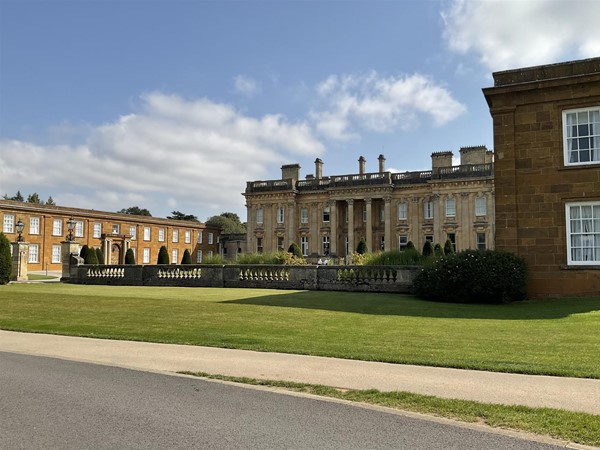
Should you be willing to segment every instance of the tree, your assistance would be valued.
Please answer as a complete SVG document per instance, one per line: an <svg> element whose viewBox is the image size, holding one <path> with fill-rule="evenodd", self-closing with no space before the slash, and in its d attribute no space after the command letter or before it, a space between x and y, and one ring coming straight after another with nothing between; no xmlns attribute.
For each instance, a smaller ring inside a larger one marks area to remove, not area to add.
<svg viewBox="0 0 600 450"><path fill-rule="evenodd" d="M293 241L292 243L288 249L288 253L290 253L294 256L302 259L303 257L300 247L295 243Z"/></svg>
<svg viewBox="0 0 600 450"><path fill-rule="evenodd" d="M182 265L187 265L192 264L192 261L190 251L187 249L185 249L183 255L181 262Z"/></svg>
<svg viewBox="0 0 600 450"><path fill-rule="evenodd" d="M134 252L132 248L130 248L126 251L125 258L125 264L128 265L132 265L136 264L135 260L135 256Z"/></svg>
<svg viewBox="0 0 600 450"><path fill-rule="evenodd" d="M24 200L23 196L21 195L20 190L12 197L8 197L8 196L6 193L3 198L6 200L9 200L23 202Z"/></svg>
<svg viewBox="0 0 600 450"><path fill-rule="evenodd" d="M449 255L454 254L454 247L452 241L449 239L447 239L444 245L444 253L445 255Z"/></svg>
<svg viewBox="0 0 600 450"><path fill-rule="evenodd" d="M104 264L104 256L101 248L96 248L95 250L98 262L98 264Z"/></svg>
<svg viewBox="0 0 600 450"><path fill-rule="evenodd" d="M433 252L433 248L431 242L432 241L426 240L423 247L422 251L422 255L425 257L427 257L431 256Z"/></svg>
<svg viewBox="0 0 600 450"><path fill-rule="evenodd" d="M36 192L34 192L28 196L27 201L29 203L39 204L43 204L43 200L42 202L39 196Z"/></svg>
<svg viewBox="0 0 600 450"><path fill-rule="evenodd" d="M49 196L47 202L46 200L46 205L56 205L52 197L53 196Z"/></svg>
<svg viewBox="0 0 600 450"><path fill-rule="evenodd" d="M367 248L366 243L364 240L365 239L361 239L358 244L357 248L356 249L356 253L360 254L364 254L367 252Z"/></svg>
<svg viewBox="0 0 600 450"><path fill-rule="evenodd" d="M239 216L236 213L226 212L217 216L213 216L209 218L206 222L206 226L212 227L219 228L223 234L246 233L246 229L245 225L241 223Z"/></svg>
<svg viewBox="0 0 600 450"><path fill-rule="evenodd" d="M199 222L199 221L197 217L198 216L185 214L179 211L172 211L172 215L171 216L167 216L167 219L177 220L192 221Z"/></svg>
<svg viewBox="0 0 600 450"><path fill-rule="evenodd" d="M160 247L158 255L157 264L169 264L169 257L167 249L164 245Z"/></svg>
<svg viewBox="0 0 600 450"><path fill-rule="evenodd" d="M5 233L0 232L0 284L7 284L10 280L12 269L12 261L10 249L10 243L8 239L4 234Z"/></svg>
<svg viewBox="0 0 600 450"><path fill-rule="evenodd" d="M133 215L146 216L150 217L152 216L148 209L145 208L141 208L137 206L133 206L131 207L122 209L116 212L120 213Z"/></svg>

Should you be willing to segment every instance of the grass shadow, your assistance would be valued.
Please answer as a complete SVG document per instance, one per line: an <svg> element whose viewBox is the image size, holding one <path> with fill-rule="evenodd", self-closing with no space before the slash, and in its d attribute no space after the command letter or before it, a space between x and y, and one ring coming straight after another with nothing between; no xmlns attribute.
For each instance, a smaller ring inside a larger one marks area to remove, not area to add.
<svg viewBox="0 0 600 450"><path fill-rule="evenodd" d="M572 315L600 311L600 297L532 300L499 305L442 303L422 300L410 295L396 294L311 291L302 291L232 300L226 300L221 303L308 309L333 311L362 314L444 318L515 320L539 320L564 318Z"/></svg>

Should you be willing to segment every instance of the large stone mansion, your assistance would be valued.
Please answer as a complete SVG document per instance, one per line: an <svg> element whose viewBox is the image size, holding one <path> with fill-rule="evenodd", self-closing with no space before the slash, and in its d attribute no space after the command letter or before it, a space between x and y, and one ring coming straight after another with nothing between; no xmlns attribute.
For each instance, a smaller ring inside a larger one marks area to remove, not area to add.
<svg viewBox="0 0 600 450"><path fill-rule="evenodd" d="M306 257L345 257L355 251L360 240L364 240L368 251L404 249L410 240L419 249L428 241L443 245L449 238L457 251L469 248L492 249L495 241L493 153L484 146L460 148L460 165L452 166L453 152L433 152L431 171L393 173L385 170L385 156L379 155L379 171L367 173L365 159L360 156L357 174L324 176L322 159L315 160L315 173L301 180L299 164L282 165L282 176L280 180L248 181L245 194L247 209L247 248L249 252L267 252L287 250L291 243L297 243Z"/></svg>

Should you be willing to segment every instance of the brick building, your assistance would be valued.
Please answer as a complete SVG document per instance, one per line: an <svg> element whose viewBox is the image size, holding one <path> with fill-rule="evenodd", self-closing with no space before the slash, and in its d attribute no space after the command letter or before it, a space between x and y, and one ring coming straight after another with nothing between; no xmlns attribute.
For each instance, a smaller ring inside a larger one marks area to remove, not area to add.
<svg viewBox="0 0 600 450"><path fill-rule="evenodd" d="M74 238L79 244L102 249L107 264L124 264L125 251L129 248L133 249L138 264L156 264L159 248L166 245L171 263L180 263L185 249L189 250L192 255L192 262L201 262L203 257L219 254L219 230L206 227L203 223L97 211L93 210L44 205L5 200L0 200L0 218L3 232L12 243L18 239L16 224L20 220L24 223L23 240L29 243L28 271L49 270L61 270L61 242L65 240L68 232L66 223L71 217L75 221Z"/></svg>
<svg viewBox="0 0 600 450"><path fill-rule="evenodd" d="M600 58L583 60L493 73L495 86L483 89L493 120L495 156L496 216L496 248L513 252L524 257L530 266L530 295L535 296L553 296L599 294L600 290Z"/></svg>
<svg viewBox="0 0 600 450"><path fill-rule="evenodd" d="M378 172L366 173L366 159L359 157L358 173L335 176L323 176L323 163L319 158L315 162L315 173L301 180L299 164L283 165L281 180L249 181L244 195L247 207L247 251L252 252L269 252L287 249L292 242L299 244L303 254L312 258L347 256L353 252L361 239L365 240L368 251L403 249L410 240L419 250L427 240L443 245L448 238L454 243L456 250L471 248L494 248L494 206L493 153L482 146L460 148L461 165L452 166L453 152L432 153L432 169L427 171L394 173L385 170L385 157L379 156L379 168Z"/></svg>

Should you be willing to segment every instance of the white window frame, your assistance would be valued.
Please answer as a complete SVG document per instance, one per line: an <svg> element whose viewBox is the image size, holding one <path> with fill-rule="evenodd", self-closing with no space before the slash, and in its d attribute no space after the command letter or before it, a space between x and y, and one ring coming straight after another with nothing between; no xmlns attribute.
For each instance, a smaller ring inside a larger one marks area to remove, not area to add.
<svg viewBox="0 0 600 450"><path fill-rule="evenodd" d="M448 198L445 202L445 209L446 217L452 218L456 217L456 199L452 198Z"/></svg>
<svg viewBox="0 0 600 450"><path fill-rule="evenodd" d="M102 224L98 222L96 222L95 224L94 222L93 233L93 237L96 238L101 238L102 230Z"/></svg>
<svg viewBox="0 0 600 450"><path fill-rule="evenodd" d="M328 256L330 253L330 236L322 236L322 253L324 256Z"/></svg>
<svg viewBox="0 0 600 450"><path fill-rule="evenodd" d="M211 250L207 251L207 256L208 258L212 258L213 256L213 252L214 251Z"/></svg>
<svg viewBox="0 0 600 450"><path fill-rule="evenodd" d="M40 233L40 218L38 217L30 217L29 232L30 235L39 235Z"/></svg>
<svg viewBox="0 0 600 450"><path fill-rule="evenodd" d="M172 242L174 243L178 243L179 241L179 230L177 229L173 229L172 232Z"/></svg>
<svg viewBox="0 0 600 450"><path fill-rule="evenodd" d="M39 263L39 245L37 244L29 244L29 248L28 261L30 263Z"/></svg>
<svg viewBox="0 0 600 450"><path fill-rule="evenodd" d="M3 225L3 232L6 233L14 233L15 221L15 216L12 214L4 214Z"/></svg>
<svg viewBox="0 0 600 450"><path fill-rule="evenodd" d="M257 209L256 218L256 222L258 225L262 225L263 223L264 217L263 208L259 208Z"/></svg>
<svg viewBox="0 0 600 450"><path fill-rule="evenodd" d="M212 245L214 240L214 236L213 233L209 232L208 235L208 242L206 242L210 245Z"/></svg>
<svg viewBox="0 0 600 450"><path fill-rule="evenodd" d="M187 244L191 243L191 232L189 230L185 230L184 238L184 242Z"/></svg>
<svg viewBox="0 0 600 450"><path fill-rule="evenodd" d="M301 252L303 256L308 256L308 237L304 236L302 236L300 240L301 248Z"/></svg>
<svg viewBox="0 0 600 450"><path fill-rule="evenodd" d="M330 222L331 214L330 207L324 207L323 210L323 216L322 218L323 222L328 223Z"/></svg>
<svg viewBox="0 0 600 450"><path fill-rule="evenodd" d="M300 223L303 224L308 224L309 221L308 208L301 208L300 213Z"/></svg>
<svg viewBox="0 0 600 450"><path fill-rule="evenodd" d="M201 231L199 231L198 236L197 242L200 244L203 242L203 232Z"/></svg>
<svg viewBox="0 0 600 450"><path fill-rule="evenodd" d="M487 199L484 197L476 197L475 202L475 215L478 217L482 217L487 215Z"/></svg>
<svg viewBox="0 0 600 450"><path fill-rule="evenodd" d="M129 229L129 233L131 237L131 240L137 240L137 227L135 226L130 226Z"/></svg>
<svg viewBox="0 0 600 450"><path fill-rule="evenodd" d="M202 264L202 256L203 258L202 250L197 250L196 259L196 263L200 264L201 262Z"/></svg>
<svg viewBox="0 0 600 450"><path fill-rule="evenodd" d="M111 228L112 234L120 234L120 224L115 224L113 223Z"/></svg>
<svg viewBox="0 0 600 450"><path fill-rule="evenodd" d="M591 265L600 265L600 201L593 202L574 202L565 204L566 226L567 258L567 264L576 266ZM578 209L577 218L571 215ZM573 257L577 255L579 249L579 257Z"/></svg>
<svg viewBox="0 0 600 450"><path fill-rule="evenodd" d="M144 248L143 251L143 258L142 263L145 264L149 264L150 262L150 248Z"/></svg>
<svg viewBox="0 0 600 450"><path fill-rule="evenodd" d="M484 232L477 232L476 235L476 248L479 250L486 250L487 246L487 242L486 233Z"/></svg>
<svg viewBox="0 0 600 450"><path fill-rule="evenodd" d="M424 219L429 220L433 219L434 217L434 206L432 201L426 201L423 203L424 209Z"/></svg>
<svg viewBox="0 0 600 450"><path fill-rule="evenodd" d="M164 242L165 240L165 229L163 228L159 228L158 231L158 241L160 242Z"/></svg>
<svg viewBox="0 0 600 450"><path fill-rule="evenodd" d="M568 110L562 111L563 131L563 140L564 166L578 166L596 164L600 164L600 105L591 107ZM589 160L580 162L581 150L589 150ZM579 148L583 145L584 149ZM573 146L578 147L572 149Z"/></svg>
<svg viewBox="0 0 600 450"><path fill-rule="evenodd" d="M76 221L75 224L75 228L74 233L75 237L83 237L84 235L84 222L82 221Z"/></svg>
<svg viewBox="0 0 600 450"><path fill-rule="evenodd" d="M62 229L63 223L62 219L54 219L53 222L53 228L52 235L55 236L62 236Z"/></svg>
<svg viewBox="0 0 600 450"><path fill-rule="evenodd" d="M398 206L398 219L401 220L407 220L408 218L408 203L404 202L400 202Z"/></svg>
<svg viewBox="0 0 600 450"><path fill-rule="evenodd" d="M398 238L398 244L399 250L403 251L404 250L406 249L408 242L408 236L406 235L399 235Z"/></svg>
<svg viewBox="0 0 600 450"><path fill-rule="evenodd" d="M54 264L61 263L61 246L59 245L52 245L52 251L51 262Z"/></svg>
<svg viewBox="0 0 600 450"><path fill-rule="evenodd" d="M174 264L178 264L179 259L178 256L178 249L174 248L173 250L172 248L172 254L171 263Z"/></svg>
<svg viewBox="0 0 600 450"><path fill-rule="evenodd" d="M279 224L283 224L285 220L285 211L284 207L279 207L277 210L277 223Z"/></svg>

